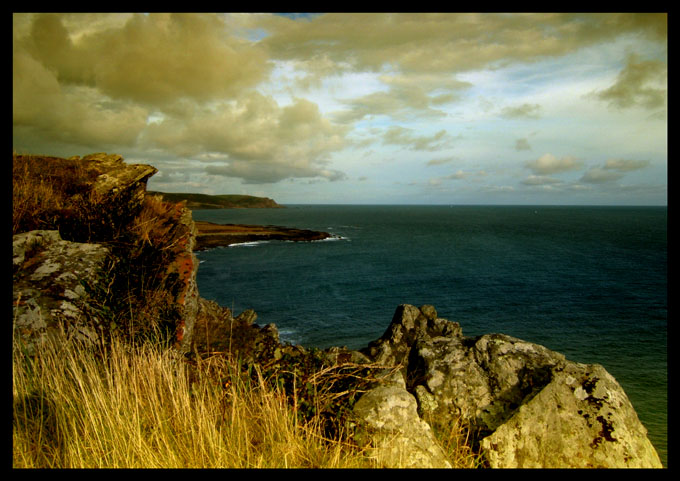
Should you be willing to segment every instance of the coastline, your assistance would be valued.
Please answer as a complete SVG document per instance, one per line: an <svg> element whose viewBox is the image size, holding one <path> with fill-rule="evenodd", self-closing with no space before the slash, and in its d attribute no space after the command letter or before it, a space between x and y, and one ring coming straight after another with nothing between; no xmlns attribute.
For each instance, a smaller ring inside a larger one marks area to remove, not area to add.
<svg viewBox="0 0 680 481"><path fill-rule="evenodd" d="M198 232L195 252L216 247L223 247L235 244L271 240L279 240L299 242L305 242L321 240L332 237L330 233L325 232L271 225L229 224L220 224L203 221L194 221Z"/></svg>

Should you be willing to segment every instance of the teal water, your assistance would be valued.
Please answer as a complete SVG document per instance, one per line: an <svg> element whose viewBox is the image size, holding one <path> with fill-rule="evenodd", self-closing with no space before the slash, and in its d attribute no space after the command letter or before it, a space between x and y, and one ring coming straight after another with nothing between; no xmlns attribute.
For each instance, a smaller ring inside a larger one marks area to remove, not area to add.
<svg viewBox="0 0 680 481"><path fill-rule="evenodd" d="M233 309L237 313L252 307L258 314L258 324L275 323L283 340L309 347L346 346L359 349L384 333L398 304L434 304L440 316L460 323L465 336L499 332L544 345L578 362L602 364L623 386L664 462L667 466L667 207L466 206L347 206L293 205L283 209L194 210L194 219L222 223L270 224L326 231L336 235L336 239L310 243L270 242L239 245L199 252L198 284L201 295Z"/></svg>

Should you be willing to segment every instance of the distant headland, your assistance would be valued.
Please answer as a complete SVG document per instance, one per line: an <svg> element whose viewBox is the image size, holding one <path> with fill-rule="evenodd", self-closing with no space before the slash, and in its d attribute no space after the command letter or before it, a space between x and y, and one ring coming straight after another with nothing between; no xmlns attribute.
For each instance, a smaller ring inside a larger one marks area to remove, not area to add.
<svg viewBox="0 0 680 481"><path fill-rule="evenodd" d="M245 208L285 208L270 198L247 195L229 194L213 195L194 193L174 193L147 191L147 195L162 195L167 201L174 202L186 201L186 207L192 210L206 209Z"/></svg>
<svg viewBox="0 0 680 481"><path fill-rule="evenodd" d="M198 231L196 238L197 242L195 250L202 250L222 246L227 246L238 243L274 240L303 241L322 240L333 236L324 232L278 226L265 226L234 224L217 224L208 222L194 221ZM218 195L212 195L193 193L171 193L147 191L146 196L162 196L167 202L186 202L186 207L191 210L204 209L268 208L284 208L270 198L245 195L228 194Z"/></svg>

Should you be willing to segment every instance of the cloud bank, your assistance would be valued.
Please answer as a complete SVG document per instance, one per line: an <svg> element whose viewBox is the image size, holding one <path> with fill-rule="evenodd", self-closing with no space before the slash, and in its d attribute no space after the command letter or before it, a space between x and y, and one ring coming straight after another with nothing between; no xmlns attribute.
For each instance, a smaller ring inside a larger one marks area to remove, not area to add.
<svg viewBox="0 0 680 481"><path fill-rule="evenodd" d="M69 156L107 150L135 161L148 161L161 169L152 182L195 191L226 193L245 184L270 197L291 193L288 200L319 199L326 202L380 202L379 195L409 203L431 198L424 186L435 186L439 203L493 201L491 196L535 192L539 187L564 192L592 192L600 186L611 196L624 179L629 183L618 199L635 190L658 202L666 190L667 14L593 13L548 13L524 14L474 13L334 13L295 16L231 13L163 13L13 14L13 145L17 151ZM544 154L528 160L527 151ZM552 202L569 202L566 196Z"/></svg>

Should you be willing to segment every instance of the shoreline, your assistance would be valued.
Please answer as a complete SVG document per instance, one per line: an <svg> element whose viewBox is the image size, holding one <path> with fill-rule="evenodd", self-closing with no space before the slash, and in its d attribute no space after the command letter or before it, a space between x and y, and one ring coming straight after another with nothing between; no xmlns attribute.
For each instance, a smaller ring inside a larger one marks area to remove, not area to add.
<svg viewBox="0 0 680 481"><path fill-rule="evenodd" d="M321 240L333 237L330 233L325 232L271 225L266 226L245 224L220 224L204 221L194 221L198 232L195 251L200 251L216 247L224 247L234 244L272 240L279 240L299 242L305 242Z"/></svg>

